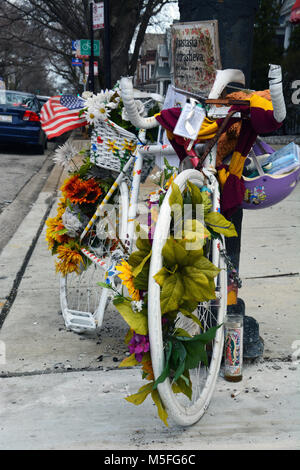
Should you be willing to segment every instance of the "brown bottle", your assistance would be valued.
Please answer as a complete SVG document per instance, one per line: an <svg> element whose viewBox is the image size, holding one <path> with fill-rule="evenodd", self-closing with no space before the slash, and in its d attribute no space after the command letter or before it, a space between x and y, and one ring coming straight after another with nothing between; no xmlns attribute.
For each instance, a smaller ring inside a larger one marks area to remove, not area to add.
<svg viewBox="0 0 300 470"><path fill-rule="evenodd" d="M225 380L233 382L238 382L242 380L243 351L243 315L227 315L225 319L225 344L224 348L225 360L225 371L224 376Z"/></svg>

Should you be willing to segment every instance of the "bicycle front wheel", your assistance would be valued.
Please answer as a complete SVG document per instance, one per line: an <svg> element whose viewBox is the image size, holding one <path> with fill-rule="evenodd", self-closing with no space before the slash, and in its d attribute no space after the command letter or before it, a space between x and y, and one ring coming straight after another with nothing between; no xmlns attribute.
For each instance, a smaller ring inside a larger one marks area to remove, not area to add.
<svg viewBox="0 0 300 470"><path fill-rule="evenodd" d="M175 393L170 378L168 378L158 385L159 394L169 415L180 425L192 425L200 419L209 405L219 372L223 350L224 335L222 325L217 330L214 340L206 347L208 358L208 366L201 363L197 368L189 371L193 393L191 400L181 393ZM160 302L161 289L154 279L155 274L162 268L162 250L168 236L172 221L169 197L172 191L170 188L161 207L159 216L156 226L153 243L149 279L148 319L152 366L156 380L161 375L164 368L165 360L164 343ZM200 303L193 313L200 320L203 330L192 320L178 313L176 321L178 326L185 329L192 336L203 333L213 326L221 325L226 311L227 297L227 275L223 258L220 254L220 249L222 244L220 240L211 240L207 256L217 267L221 269L215 281L215 289L216 299ZM175 181L182 194L185 190L188 181L196 185L200 188L204 185L204 175L197 170L187 170L179 174ZM212 196L212 201L217 201L219 196L217 184L211 186Z"/></svg>
<svg viewBox="0 0 300 470"><path fill-rule="evenodd" d="M114 263L111 258L114 250L118 245L118 240L114 237L117 235L121 241L125 241L127 230L128 206L128 188L126 182L121 182L119 189L119 207L115 214L113 205L112 208L111 218L114 219L109 234L107 228L107 217L103 219L99 218L91 227L85 239L91 258L83 253L85 268L84 266L79 274L75 272L60 277L60 299L62 314L67 328L78 333L99 329L102 325L105 311L110 297L110 292L107 288L99 286L99 283L105 283L109 277L111 282L114 282ZM102 261L96 262L90 260L94 258ZM108 235L107 238L103 237L104 233ZM120 282L116 287L120 287Z"/></svg>

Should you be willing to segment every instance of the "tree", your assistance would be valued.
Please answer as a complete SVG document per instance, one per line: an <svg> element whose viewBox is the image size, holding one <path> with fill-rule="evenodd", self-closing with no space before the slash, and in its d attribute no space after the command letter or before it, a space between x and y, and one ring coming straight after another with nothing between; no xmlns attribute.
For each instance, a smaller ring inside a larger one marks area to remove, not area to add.
<svg viewBox="0 0 300 470"><path fill-rule="evenodd" d="M277 0L261 0L259 9L256 16L254 26L254 41L253 54L252 75L251 88L257 90L262 90L268 87L268 82L267 80L269 65L271 63L280 65L283 51L283 46L279 44L275 34L279 24L279 17L280 5Z"/></svg>
<svg viewBox="0 0 300 470"><path fill-rule="evenodd" d="M52 70L62 78L68 82L71 87L78 90L79 78L75 68L71 64L71 40L90 38L89 15L89 0L1 0L1 3L10 9L7 24L7 29L13 24L20 26L9 33L12 40L21 44L25 44L43 51L46 55ZM138 53L147 27L151 18L161 11L162 7L169 3L177 3L173 0L110 0L110 7L111 69L112 83L116 82L122 75L133 74L137 65ZM99 39L101 43L100 72L103 67L104 34L103 30L96 30L94 39ZM128 52L134 35L136 35L134 50L130 60ZM100 74L98 86L103 87L103 74ZM32 38L38 34L38 41ZM22 27L25 22L26 28Z"/></svg>

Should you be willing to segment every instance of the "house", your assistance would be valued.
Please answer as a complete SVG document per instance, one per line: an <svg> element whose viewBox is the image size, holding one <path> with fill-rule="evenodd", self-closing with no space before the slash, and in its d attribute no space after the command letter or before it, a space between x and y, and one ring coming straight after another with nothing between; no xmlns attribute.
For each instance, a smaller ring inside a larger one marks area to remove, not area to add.
<svg viewBox="0 0 300 470"><path fill-rule="evenodd" d="M155 92L157 91L157 85L154 79L153 75L156 62L157 53L158 47L165 43L165 34L155 34L147 33L142 44L137 64L136 72L134 78L134 84L136 88L143 89L144 91Z"/></svg>
<svg viewBox="0 0 300 470"><path fill-rule="evenodd" d="M298 3L300 7L299 1L291 0L284 0L281 5L279 23L279 27L277 31L277 35L282 38L285 51L288 48L290 40L291 33L295 23L291 21L292 8Z"/></svg>

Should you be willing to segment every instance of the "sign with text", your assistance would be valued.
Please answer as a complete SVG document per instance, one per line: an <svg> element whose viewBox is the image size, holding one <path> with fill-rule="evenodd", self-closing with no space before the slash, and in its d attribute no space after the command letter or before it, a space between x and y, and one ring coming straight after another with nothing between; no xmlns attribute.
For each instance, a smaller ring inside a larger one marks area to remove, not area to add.
<svg viewBox="0 0 300 470"><path fill-rule="evenodd" d="M80 42L80 55L86 56L90 56L91 54L91 41L86 39L81 39ZM94 43L94 56L100 56L100 42L99 40L95 40Z"/></svg>
<svg viewBox="0 0 300 470"><path fill-rule="evenodd" d="M95 30L104 28L104 2L102 2L95 4L94 2L93 6L93 29Z"/></svg>
<svg viewBox="0 0 300 470"><path fill-rule="evenodd" d="M175 23L172 27L172 57L173 85L177 88L208 96L210 90L214 82L216 70L221 68L221 64L218 37L218 23L216 19L211 21L180 23Z"/></svg>

